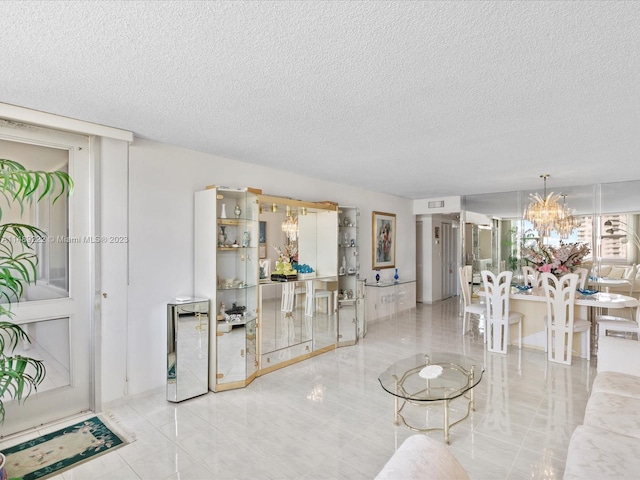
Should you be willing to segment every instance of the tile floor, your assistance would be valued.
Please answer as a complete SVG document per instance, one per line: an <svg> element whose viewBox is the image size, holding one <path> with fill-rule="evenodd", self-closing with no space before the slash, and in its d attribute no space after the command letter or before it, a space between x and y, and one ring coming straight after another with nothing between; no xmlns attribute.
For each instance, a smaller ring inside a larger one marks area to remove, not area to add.
<svg viewBox="0 0 640 480"><path fill-rule="evenodd" d="M411 430L393 424L393 398L379 386L377 376L395 360L426 351L452 351L484 359L487 368L476 392L476 410L469 419L452 428L450 449L474 479L544 479L562 478L568 441L574 428L581 423L596 365L575 357L571 367L547 363L543 352L511 348L508 355L486 354L477 323L469 334L462 336L458 297L431 305L418 304L416 310L369 324L367 336L357 345L336 350L258 378L245 389L206 395L176 404L168 403L163 391L130 399L127 403L109 408L109 412L138 437L137 441L55 477L56 480L131 479L372 479ZM442 420L438 408L414 409L408 415L415 421L428 421L432 427ZM442 432L432 432L428 435L442 440ZM12 439L12 445L23 439Z"/></svg>

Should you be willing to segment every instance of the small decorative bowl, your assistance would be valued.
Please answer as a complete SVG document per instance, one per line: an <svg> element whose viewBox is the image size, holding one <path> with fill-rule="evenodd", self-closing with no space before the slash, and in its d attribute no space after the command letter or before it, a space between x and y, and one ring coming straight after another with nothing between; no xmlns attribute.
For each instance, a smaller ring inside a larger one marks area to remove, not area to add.
<svg viewBox="0 0 640 480"><path fill-rule="evenodd" d="M578 293L579 293L584 296L588 296L596 294L600 291L598 290L594 290L577 288Z"/></svg>
<svg viewBox="0 0 640 480"><path fill-rule="evenodd" d="M516 285L516 287L519 291L523 292L527 292L533 288L529 285Z"/></svg>

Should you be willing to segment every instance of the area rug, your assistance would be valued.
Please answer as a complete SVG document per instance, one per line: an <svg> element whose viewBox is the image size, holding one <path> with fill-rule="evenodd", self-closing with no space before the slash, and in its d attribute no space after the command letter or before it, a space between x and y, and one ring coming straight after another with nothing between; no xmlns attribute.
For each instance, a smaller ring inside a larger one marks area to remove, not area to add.
<svg viewBox="0 0 640 480"><path fill-rule="evenodd" d="M121 431L117 435L114 430L113 423L100 416L96 416L81 422L3 450L6 457L6 468L9 478L28 480L38 479L42 480L61 473L82 463L129 443L132 439Z"/></svg>

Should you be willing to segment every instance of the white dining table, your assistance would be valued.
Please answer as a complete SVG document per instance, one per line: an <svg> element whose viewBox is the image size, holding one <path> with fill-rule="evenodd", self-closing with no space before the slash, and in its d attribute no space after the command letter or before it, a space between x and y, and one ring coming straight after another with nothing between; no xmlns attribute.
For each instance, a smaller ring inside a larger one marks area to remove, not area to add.
<svg viewBox="0 0 640 480"><path fill-rule="evenodd" d="M510 311L516 311L523 314L522 331L522 347L544 350L546 343L544 318L547 314L545 294L543 288L535 288L523 293L512 286L510 297ZM576 291L575 307L574 315L579 318L590 319L603 309L617 309L634 308L640 306L640 301L633 297L615 293L601 292L591 295L582 295ZM581 342L581 333L576 333L574 339L574 353L581 356L585 356L586 342ZM517 343L517 333L513 328L510 333L512 346ZM482 290L477 293L481 298L485 295Z"/></svg>
<svg viewBox="0 0 640 480"><path fill-rule="evenodd" d="M634 297L624 295L615 293L603 292L599 292L592 295L583 295L576 291L575 304L581 306L612 309L619 308L628 308L640 306L640 301ZM521 300L535 302L541 302L546 304L546 299L544 289L540 288L533 288L526 292L522 292L513 287L510 297L511 300Z"/></svg>

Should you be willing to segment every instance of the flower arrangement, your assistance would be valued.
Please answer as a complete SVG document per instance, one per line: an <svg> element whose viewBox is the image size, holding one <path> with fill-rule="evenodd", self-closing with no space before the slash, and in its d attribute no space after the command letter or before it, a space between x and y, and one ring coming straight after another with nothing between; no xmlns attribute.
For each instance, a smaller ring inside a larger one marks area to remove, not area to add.
<svg viewBox="0 0 640 480"><path fill-rule="evenodd" d="M273 247L276 251L283 262L293 264L298 262L298 247L294 243L290 243L281 248L274 244Z"/></svg>
<svg viewBox="0 0 640 480"><path fill-rule="evenodd" d="M582 243L566 243L560 242L560 246L545 245L541 242L539 242L531 247L525 247L522 252L523 258L529 263L534 265L538 271L551 273L558 276L571 272L576 267L582 264L583 260L591 251L589 245Z"/></svg>

